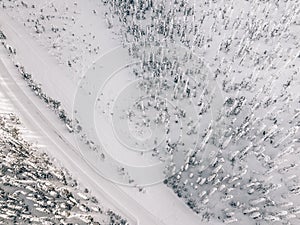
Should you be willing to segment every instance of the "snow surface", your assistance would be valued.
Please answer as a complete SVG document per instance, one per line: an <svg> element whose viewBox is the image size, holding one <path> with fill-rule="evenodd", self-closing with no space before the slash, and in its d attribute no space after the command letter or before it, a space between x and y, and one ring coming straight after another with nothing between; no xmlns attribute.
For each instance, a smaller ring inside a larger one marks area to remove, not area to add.
<svg viewBox="0 0 300 225"><path fill-rule="evenodd" d="M205 75L215 74L214 84L208 88L209 92L217 91L217 101L211 115L201 117L199 130L200 142L195 145L195 149L200 149L199 154L193 157L188 156L195 137L184 134L182 151L186 158L177 155L176 159L187 160L176 164L175 174L167 179L168 184L179 196L184 197L183 202L162 183L144 188L139 186L156 183L165 179L164 168L164 153L152 151L153 133L159 144L163 135L161 127L155 127L154 131L141 126L134 119L141 121L143 117L138 109L127 125L128 104L133 111L139 96L145 96L144 90L137 88L139 82L130 69L135 68L135 58L129 56L127 50L120 47L124 40L134 38L128 34L124 39L125 27L119 23L117 14L111 12L118 9L117 4L104 7L100 1L76 1L76 2L62 1L27 1L27 7L19 1L2 1L6 8L1 10L0 19L1 28L7 37L7 43L17 49L17 54L11 56L14 62L20 62L42 85L44 91L50 96L61 101L65 109L71 116L74 112L88 138L84 136L75 138L62 131L62 126L49 114L49 121L59 127L59 132L68 143L77 143L85 161L77 156L76 164L81 168L89 164L105 178L114 182L133 186L137 185L138 189L122 186L110 193L122 197L121 203L144 224L162 223L169 224L198 224L201 219L182 203L195 204L194 210L201 211L202 218L223 217L232 213L245 224L255 223L256 219L250 219L251 215L261 222L261 216L273 215L273 219L280 218L281 222L298 221L298 216L289 219L280 208L280 204L285 201L292 201L295 206L299 205L297 190L298 178L297 165L297 157L299 150L299 123L297 115L299 108L299 1L290 1L273 3L265 1L221 1L187 2L191 5L195 3L195 18L179 16L173 23L189 23L193 26L203 19L200 30L196 32L198 37L182 37L180 41L191 38L199 44L192 54L200 57L210 69ZM180 104L187 109L188 119L181 121L186 125L189 119L198 121L192 107L185 107L189 100L184 95ZM173 57L172 50L184 53L190 52L181 47L172 49L163 54ZM258 209L252 209L256 214L252 214L249 210L254 200L261 199ZM176 124L171 130L171 138L180 136ZM147 22L154 22L149 19L143 24L134 19L128 23L135 23L145 29ZM203 181L202 185L195 185L199 177L210 181ZM211 129L209 120L219 118ZM288 214L293 217L295 208L289 207ZM208 145L212 147L213 152L203 151ZM232 202L241 204L241 208L232 206ZM61 159L63 165L69 165L65 159ZM112 24L112 29L108 29L107 21ZM150 52L158 53L157 49L153 47ZM41 103L35 103L43 110ZM150 142L144 140L151 136ZM207 192L200 196L203 189ZM289 194L292 189L296 194ZM272 201L277 202L273 208ZM205 102L201 107L209 105ZM149 114L153 113L150 106ZM78 175L84 182L84 177ZM183 129L191 128L187 125ZM168 98L170 93L166 91Z"/></svg>

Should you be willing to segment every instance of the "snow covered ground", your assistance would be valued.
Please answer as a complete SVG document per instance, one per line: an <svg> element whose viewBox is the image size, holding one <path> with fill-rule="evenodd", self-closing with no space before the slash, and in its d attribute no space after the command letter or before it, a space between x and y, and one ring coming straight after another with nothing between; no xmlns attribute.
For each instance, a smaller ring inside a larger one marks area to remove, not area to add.
<svg viewBox="0 0 300 225"><path fill-rule="evenodd" d="M77 181L73 179L65 169L56 166L46 154L38 151L29 143L25 141L23 135L24 130L20 129L21 125L20 120L13 113L2 113L0 116L1 129L0 127L1 143L0 142L1 167L0 200L1 207L0 212L1 224L28 224L32 223L37 224L65 224L69 223L76 224L128 224L126 220L121 217L110 210L103 208L96 198L90 195L88 189L81 190L78 186Z"/></svg>
<svg viewBox="0 0 300 225"><path fill-rule="evenodd" d="M298 222L299 189L297 159L299 151L299 16L300 10L299 1L182 1L75 1L7 1L1 0L0 28L6 35L6 48L12 50L8 61L3 48L2 57L6 59L6 67L11 67L11 74L18 74L12 63L24 66L24 71L30 74L48 96L61 102L63 110L73 118L75 135L68 134L49 111L49 119L65 142L76 144L82 156L73 161L81 168L86 164L105 180L120 184L117 191L105 192L122 197L120 201L141 224L196 224L218 220L229 223L262 224L277 220L279 224L294 224ZM65 159L61 159L63 165L68 164ZM35 102L42 109L44 104ZM23 86L20 79L17 86Z"/></svg>
<svg viewBox="0 0 300 225"><path fill-rule="evenodd" d="M49 148L48 152L60 161L65 167L69 169L76 178L85 185L89 187L94 195L99 195L101 199L105 198L110 200L107 202L115 202L116 206L110 208L121 207L116 210L126 217L133 225L137 221L141 224L181 224L185 221L189 220L193 224L198 224L199 218L195 215L165 186L161 184L148 190L148 195L141 194L138 189L134 189L123 187L121 192L115 192L113 186L106 184L104 180L89 169L88 174L93 174L95 184L88 179L84 173L78 172L78 168L86 168L78 158L72 161L79 163L77 165L68 159L69 152L63 157L60 151ZM17 27L22 28L13 20L1 13L2 19L6 22L1 24L1 29L5 30L5 34L7 37L7 43L19 49L17 55L11 55L15 63L19 62L20 64L25 66L26 71L30 72L38 82L42 83L43 90L50 96L63 102L63 106L70 112L71 105L70 96L76 85L72 81L64 79L63 74L69 74L62 72L69 68L58 67L55 60L44 52L42 48L32 41L29 35L25 32L17 32ZM72 135L68 134L64 127L56 119L48 109L48 113L46 117L54 124L59 128L64 137L70 138L70 142L74 143ZM31 120L27 125L31 125L30 129L37 130L37 133L41 133L40 129L44 116L33 127ZM18 79L18 74L15 68L7 61L6 67L10 67L13 72L14 77ZM38 99L32 98L41 110L46 107ZM99 194L100 185L110 192ZM23 87L26 92L26 85L19 79L18 85ZM33 58L27 57L29 52L38 57ZM54 146L47 141L45 145L50 146ZM57 130L55 128L55 132L52 131L51 139ZM60 135L55 134L56 142ZM22 114L26 115L26 110L23 109ZM18 94L21 90L13 90ZM171 209L167 211L162 210L166 208ZM50 124L42 126L43 129ZM47 111L42 110L44 115ZM44 75L46 70L48 76ZM50 134L47 131L46 137ZM6 53L4 48L2 53ZM160 202L159 207L156 202ZM70 148L66 146L62 148ZM42 66L35 66L38 64ZM30 96L30 89L28 93Z"/></svg>

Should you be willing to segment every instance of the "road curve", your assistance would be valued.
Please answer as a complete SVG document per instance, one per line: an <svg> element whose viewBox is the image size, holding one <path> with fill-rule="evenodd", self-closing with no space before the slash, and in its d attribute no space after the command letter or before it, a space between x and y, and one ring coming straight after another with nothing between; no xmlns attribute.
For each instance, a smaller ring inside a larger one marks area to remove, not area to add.
<svg viewBox="0 0 300 225"><path fill-rule="evenodd" d="M43 137L43 141L47 142L48 149L49 153L60 161L76 177L78 177L79 182L88 187L97 198L107 203L120 214L126 217L131 224L153 225L164 224L132 198L122 191L114 184L106 180L94 171L82 158L79 152L73 144L66 138L67 132L63 130L63 126L56 118L53 112L46 108L34 94L30 92L29 88L25 86L25 82L18 77L14 76L10 73L17 73L12 64L10 65L4 63L3 50L0 53L0 87L16 108L25 122L24 123Z"/></svg>

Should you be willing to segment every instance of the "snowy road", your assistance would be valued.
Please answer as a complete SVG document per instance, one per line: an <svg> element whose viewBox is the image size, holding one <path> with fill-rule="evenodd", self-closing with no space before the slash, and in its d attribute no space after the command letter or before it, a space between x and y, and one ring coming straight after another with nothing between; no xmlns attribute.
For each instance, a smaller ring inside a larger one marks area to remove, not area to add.
<svg viewBox="0 0 300 225"><path fill-rule="evenodd" d="M74 147L57 128L57 127L62 125L55 121L51 111L46 109L44 106L30 99L35 96L26 90L23 90L28 87L13 78L1 59L0 63L1 85L1 89L17 109L26 126L40 134L43 138L40 142L47 145L48 150L51 155L58 158L61 163L69 170L75 173L76 177L80 177L79 182L83 183L91 189L93 195L95 195L103 203L111 207L127 218L131 224L152 224L163 224L146 210L117 187L97 174L81 157Z"/></svg>
<svg viewBox="0 0 300 225"><path fill-rule="evenodd" d="M137 189L116 186L102 177L96 172L86 163L72 143L76 143L72 134L67 133L63 124L59 121L54 113L49 109L25 86L25 82L20 78L3 48L1 48L0 55L0 69L1 81L0 88L15 106L25 126L36 134L40 144L47 146L46 150L48 154L54 157L62 165L71 172L73 177L90 189L92 194L99 199L102 204L127 218L131 224L153 225L158 224L165 224L180 225L184 224L195 225L203 224L200 217L193 213L169 188L162 184L147 188L147 194L139 193ZM0 17L0 24L5 33L8 37L9 41L18 51L16 60L21 62L27 70L31 72L38 82L42 84L44 89L49 96L61 100L67 111L71 111L71 104L76 84L72 83L65 77L66 71L57 65L47 53L28 36L18 24L2 14Z"/></svg>
<svg viewBox="0 0 300 225"><path fill-rule="evenodd" d="M35 140L38 139L39 144L46 147L44 150L50 155L57 159L59 163L69 170L72 174L80 183L89 188L92 194L99 199L101 203L127 218L131 224L153 225L160 224L166 224L181 225L184 221L189 220L189 225L203 224L199 220L200 218L187 208L185 204L179 200L173 201L176 197L164 184L149 187L148 194L136 194L136 190L132 188L120 187L103 178L84 160L77 149L70 143L75 143L73 135L67 133L65 127L57 118L53 112L44 105L42 101L34 95L19 76L15 68L2 48L0 52L0 91L4 93L5 97L13 104L16 109L18 114L25 126L35 134ZM167 207L170 210L161 210ZM138 198L133 200L133 196ZM151 212L146 209L151 209Z"/></svg>

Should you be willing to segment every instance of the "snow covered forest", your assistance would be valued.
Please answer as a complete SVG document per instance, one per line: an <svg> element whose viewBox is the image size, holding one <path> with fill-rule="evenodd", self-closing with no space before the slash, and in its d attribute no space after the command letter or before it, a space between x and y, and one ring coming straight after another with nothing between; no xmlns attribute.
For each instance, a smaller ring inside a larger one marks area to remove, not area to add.
<svg viewBox="0 0 300 225"><path fill-rule="evenodd" d="M85 211L85 223L91 223L98 217L110 224L132 224L131 217L135 217L137 224L287 224L298 224L300 217L300 184L299 180L300 128L300 2L296 0L275 1L247 0L200 1L190 0L85 0L71 1L0 0L0 40L2 44L0 54L3 65L11 75L0 80L4 87L8 78L16 81L34 102L41 114L48 113L47 121L54 126L58 137L71 145L75 142L80 159L73 160L79 169L86 163L103 178L119 188L107 190L106 195L118 197L119 207L106 211L83 192L76 194L85 200L76 201L62 217L65 222L71 220L73 214L79 217ZM36 159L32 154L16 155L15 149L21 148L17 143L1 148L4 160L10 155L19 162ZM8 170L2 162L0 189L7 184L20 185L14 178L7 179L20 165L11 164ZM47 206L29 211L38 218L55 212ZM53 195L54 205L62 195L49 186L45 191ZM1 214L4 219L12 218L18 222L24 217L11 217L5 209ZM3 196L13 194L12 188L3 188ZM84 175L76 175L76 171L70 171L70 177L77 176L85 183ZM46 156L41 162L47 168L52 165ZM16 117L2 117L1 129L6 127L6 119ZM61 159L61 165L68 167L68 159ZM60 153L50 150L49 154L56 158ZM65 180L56 178L57 182L70 184ZM10 134L18 139L19 135L9 130ZM1 142L6 143L8 139L6 135ZM170 211L165 207L172 205ZM98 210L92 212L91 206Z"/></svg>

